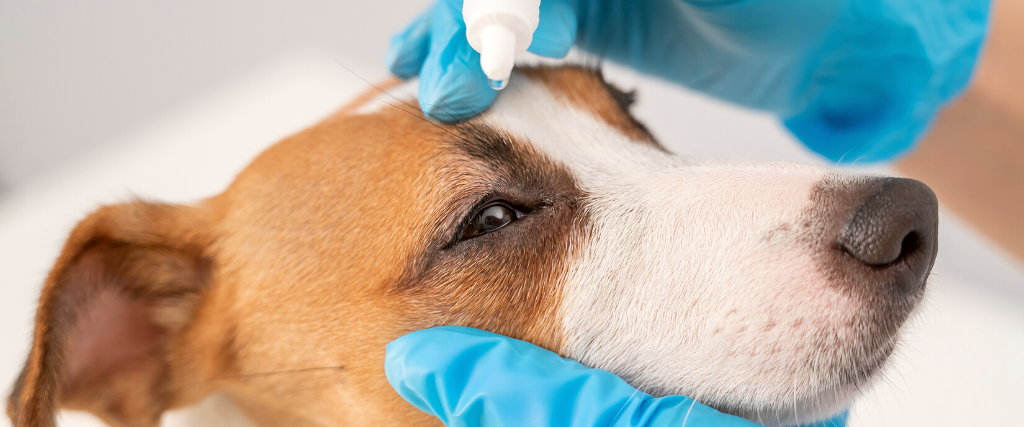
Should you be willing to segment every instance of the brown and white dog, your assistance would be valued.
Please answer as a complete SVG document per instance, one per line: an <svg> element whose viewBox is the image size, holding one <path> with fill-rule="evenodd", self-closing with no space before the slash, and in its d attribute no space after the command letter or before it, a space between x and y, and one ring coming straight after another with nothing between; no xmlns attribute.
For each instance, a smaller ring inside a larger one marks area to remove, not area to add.
<svg viewBox="0 0 1024 427"><path fill-rule="evenodd" d="M408 332L439 325L467 325L530 341L590 366L609 370L649 394L684 394L716 408L775 426L823 418L846 406L881 367L896 345L898 331L921 299L936 250L937 206L933 193L921 183L907 179L856 177L818 167L787 164L702 162L670 154L628 113L629 96L605 83L598 73L577 67L523 69L487 112L459 125L439 125L403 105L359 115L358 103L265 151L222 193L194 206L134 202L100 208L74 229L42 290L31 353L9 401L8 412L17 426L52 426L58 408L88 410L113 426L153 426L165 410L193 404L213 392L223 392L260 426L438 426L439 421L407 404L389 387L382 368L386 343Z"/></svg>

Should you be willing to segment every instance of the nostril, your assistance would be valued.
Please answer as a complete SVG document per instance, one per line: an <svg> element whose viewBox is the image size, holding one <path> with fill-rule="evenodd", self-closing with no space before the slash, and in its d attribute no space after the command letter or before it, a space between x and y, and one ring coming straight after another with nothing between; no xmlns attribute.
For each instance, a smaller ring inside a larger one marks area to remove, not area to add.
<svg viewBox="0 0 1024 427"><path fill-rule="evenodd" d="M918 262L920 257L912 258L913 254L928 248L934 249L937 220L937 202L934 195L928 187L917 181L906 179L888 178L872 183L879 189L859 206L837 241L842 249L862 263L872 267L884 268L907 261L915 271L916 264L931 263L927 261Z"/></svg>
<svg viewBox="0 0 1024 427"><path fill-rule="evenodd" d="M921 246L920 234L915 230L907 234L903 239L901 243L901 250L896 262L906 258L918 250Z"/></svg>

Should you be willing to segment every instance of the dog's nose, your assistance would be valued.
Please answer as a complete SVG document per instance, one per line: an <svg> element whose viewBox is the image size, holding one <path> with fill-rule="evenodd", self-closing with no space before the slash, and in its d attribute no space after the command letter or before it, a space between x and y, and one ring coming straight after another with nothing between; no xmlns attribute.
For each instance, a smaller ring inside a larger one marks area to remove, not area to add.
<svg viewBox="0 0 1024 427"><path fill-rule="evenodd" d="M872 188L878 188L855 211L852 219L845 227L838 239L840 247L862 263L872 267L885 268L903 264L910 270L926 274L934 259L937 241L938 205L936 197L929 187L917 180L898 178L879 178L869 183Z"/></svg>

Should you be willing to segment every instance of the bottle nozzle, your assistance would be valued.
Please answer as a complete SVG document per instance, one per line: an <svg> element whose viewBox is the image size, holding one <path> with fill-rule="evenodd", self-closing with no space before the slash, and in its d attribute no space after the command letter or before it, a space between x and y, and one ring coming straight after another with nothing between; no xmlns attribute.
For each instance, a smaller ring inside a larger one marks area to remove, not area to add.
<svg viewBox="0 0 1024 427"><path fill-rule="evenodd" d="M487 75L491 87L498 91L504 88L510 78L514 63L515 56L527 50L539 22L539 12L540 0L463 0L463 17L466 23L466 33L467 39L472 48L479 52L482 70Z"/></svg>
<svg viewBox="0 0 1024 427"><path fill-rule="evenodd" d="M480 60L483 71L491 81L507 81L511 74L516 54L516 36L512 31L503 25L495 24L485 28L480 35Z"/></svg>

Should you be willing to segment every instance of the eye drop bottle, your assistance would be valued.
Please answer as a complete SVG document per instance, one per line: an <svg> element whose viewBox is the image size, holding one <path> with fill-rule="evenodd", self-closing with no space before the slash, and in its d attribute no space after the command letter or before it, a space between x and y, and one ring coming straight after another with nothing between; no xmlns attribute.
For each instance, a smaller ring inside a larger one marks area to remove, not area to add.
<svg viewBox="0 0 1024 427"><path fill-rule="evenodd" d="M488 78L491 87L496 90L501 90L506 86L512 70L515 56L526 51L532 41L532 36L538 25L540 0L464 0L463 14L468 42L481 56L481 67Z"/></svg>

